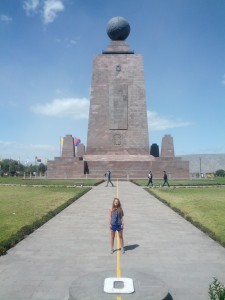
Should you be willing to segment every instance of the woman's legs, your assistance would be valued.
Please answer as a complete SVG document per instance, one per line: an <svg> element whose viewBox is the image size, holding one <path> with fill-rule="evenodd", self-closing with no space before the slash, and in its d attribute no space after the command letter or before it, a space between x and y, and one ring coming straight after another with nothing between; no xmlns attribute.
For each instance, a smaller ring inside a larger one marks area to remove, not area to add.
<svg viewBox="0 0 225 300"><path fill-rule="evenodd" d="M121 249L122 248L124 248L124 244L123 235L123 230L119 230L121 231L118 231L120 242Z"/></svg>
<svg viewBox="0 0 225 300"><path fill-rule="evenodd" d="M123 234L123 230L119 230L121 231L118 231L119 238L120 240L120 244L122 252L123 254L124 252L124 245ZM113 253L114 249L113 251L114 247L115 231L111 230L111 253Z"/></svg>
<svg viewBox="0 0 225 300"><path fill-rule="evenodd" d="M115 249L114 248L114 241L115 235L115 231L111 230L111 250Z"/></svg>

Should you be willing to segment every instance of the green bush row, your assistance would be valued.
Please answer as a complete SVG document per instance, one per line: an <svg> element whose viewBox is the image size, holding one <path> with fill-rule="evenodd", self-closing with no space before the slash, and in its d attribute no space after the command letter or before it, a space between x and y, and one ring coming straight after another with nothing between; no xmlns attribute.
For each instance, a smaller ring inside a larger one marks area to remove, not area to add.
<svg viewBox="0 0 225 300"><path fill-rule="evenodd" d="M32 224L24 226L14 234L11 235L7 240L0 242L0 256L6 254L9 249L13 247L19 242L25 238L28 235L44 224L63 210L91 189L92 188L86 188L81 190L79 194L74 197L69 199L64 203L55 209L50 211L41 218L34 221Z"/></svg>

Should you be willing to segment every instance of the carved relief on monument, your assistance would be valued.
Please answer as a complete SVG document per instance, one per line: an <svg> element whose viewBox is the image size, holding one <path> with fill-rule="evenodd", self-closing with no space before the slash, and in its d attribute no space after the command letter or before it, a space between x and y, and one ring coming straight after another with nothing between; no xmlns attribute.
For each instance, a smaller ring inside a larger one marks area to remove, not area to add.
<svg viewBox="0 0 225 300"><path fill-rule="evenodd" d="M113 144L116 146L122 145L122 135L117 133L113 135Z"/></svg>
<svg viewBox="0 0 225 300"><path fill-rule="evenodd" d="M116 71L119 72L121 71L121 65L117 65L116 67Z"/></svg>
<svg viewBox="0 0 225 300"><path fill-rule="evenodd" d="M116 129L124 130L128 129L128 86L124 84L125 85L116 84L112 84L109 89L109 129L113 130Z"/></svg>

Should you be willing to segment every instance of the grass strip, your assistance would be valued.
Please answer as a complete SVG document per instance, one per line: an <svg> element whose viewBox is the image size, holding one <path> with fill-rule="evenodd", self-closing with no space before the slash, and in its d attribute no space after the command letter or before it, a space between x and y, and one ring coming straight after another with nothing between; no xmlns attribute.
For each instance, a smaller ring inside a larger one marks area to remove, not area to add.
<svg viewBox="0 0 225 300"><path fill-rule="evenodd" d="M4 185L4 184L8 185L12 184L13 185L23 185L21 186L28 185L33 186L38 185L51 186L55 185L56 186L66 186L64 187L73 186L71 187L78 186L95 186L103 182L103 180L87 179L86 178L80 179L64 179L66 180L60 179L56 179L38 178L36 179L32 177L31 179L27 178L25 179L22 177L0 177L0 184Z"/></svg>
<svg viewBox="0 0 225 300"><path fill-rule="evenodd" d="M1 218L0 231L0 255L6 254L9 249L13 247L27 236L59 213L87 192L92 188L67 189L61 190L63 189L49 188L39 188L34 190L30 188L2 187L1 188L0 207L1 209L0 214ZM29 200L30 195L31 191L33 198ZM14 215L19 215L14 219L13 221ZM43 199L44 195L46 195L46 199ZM16 197L14 196L16 191ZM50 193L50 199L48 198ZM24 199L20 198L24 196Z"/></svg>
<svg viewBox="0 0 225 300"><path fill-rule="evenodd" d="M212 179L189 179L185 180L177 179L169 179L169 184L172 186L182 186L180 187L187 186L204 186L225 185L225 177L215 177ZM148 182L148 181L147 177L146 179L141 179L131 180L131 182L141 186L146 186ZM154 179L153 177L153 185L155 186L159 186L163 184L163 179Z"/></svg>
<svg viewBox="0 0 225 300"><path fill-rule="evenodd" d="M225 206L225 187L212 187L210 188L172 188L150 189L146 189L149 193L168 206L178 213L188 221L205 233L224 247L225 247L225 220L224 216Z"/></svg>

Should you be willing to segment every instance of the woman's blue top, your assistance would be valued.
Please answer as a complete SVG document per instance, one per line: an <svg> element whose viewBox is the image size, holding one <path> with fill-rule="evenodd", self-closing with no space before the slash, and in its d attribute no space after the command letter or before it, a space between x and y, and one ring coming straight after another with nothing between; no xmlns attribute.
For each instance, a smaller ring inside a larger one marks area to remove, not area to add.
<svg viewBox="0 0 225 300"><path fill-rule="evenodd" d="M117 210L113 210L111 213L111 225L122 225L122 217L123 215Z"/></svg>

